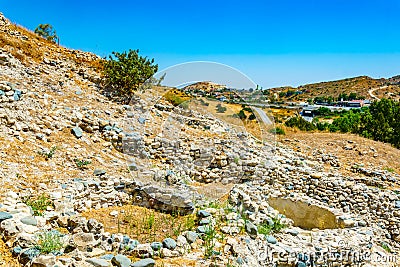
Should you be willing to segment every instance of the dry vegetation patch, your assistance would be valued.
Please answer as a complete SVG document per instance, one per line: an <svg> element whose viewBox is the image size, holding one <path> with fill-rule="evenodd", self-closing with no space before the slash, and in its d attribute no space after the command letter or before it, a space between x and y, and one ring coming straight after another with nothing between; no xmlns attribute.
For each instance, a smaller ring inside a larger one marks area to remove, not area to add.
<svg viewBox="0 0 400 267"><path fill-rule="evenodd" d="M13 258L9 249L0 237L0 267L19 267L21 266L17 260L18 259Z"/></svg>
<svg viewBox="0 0 400 267"><path fill-rule="evenodd" d="M368 139L352 134L331 133L321 132L305 132L290 130L286 128L286 135L279 138L281 141L290 146L295 150L310 155L317 150L322 150L326 153L330 153L338 157L343 166L338 170L346 174L350 174L349 169L350 166L363 164L366 167L376 169L393 171L399 174L400 172L400 150L393 147L389 144L384 143Z"/></svg>
<svg viewBox="0 0 400 267"><path fill-rule="evenodd" d="M193 214L183 216L178 214L168 214L145 208L131 205L124 205L126 206L118 207L104 208L96 210L92 210L82 213L82 215L88 218L93 218L104 224L105 230L111 233L122 233L136 239L141 243L150 242L161 241L168 237L176 239L183 231L193 230L195 226L195 215ZM118 215L114 216L109 214L113 211L118 211Z"/></svg>

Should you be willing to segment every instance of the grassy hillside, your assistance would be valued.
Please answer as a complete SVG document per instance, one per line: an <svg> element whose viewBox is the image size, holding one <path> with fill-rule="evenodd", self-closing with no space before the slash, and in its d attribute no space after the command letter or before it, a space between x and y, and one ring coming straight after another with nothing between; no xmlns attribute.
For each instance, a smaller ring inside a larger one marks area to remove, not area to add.
<svg viewBox="0 0 400 267"><path fill-rule="evenodd" d="M60 46L39 36L33 32L23 27L16 24L11 24L6 27L0 27L0 37L1 49L9 52L22 63L26 66L30 66L34 63L40 63L44 60L64 60L66 61L71 60L78 64L82 64L85 66L93 68L95 71L102 67L100 63L101 58L94 54L90 53L82 53L77 50L73 50Z"/></svg>

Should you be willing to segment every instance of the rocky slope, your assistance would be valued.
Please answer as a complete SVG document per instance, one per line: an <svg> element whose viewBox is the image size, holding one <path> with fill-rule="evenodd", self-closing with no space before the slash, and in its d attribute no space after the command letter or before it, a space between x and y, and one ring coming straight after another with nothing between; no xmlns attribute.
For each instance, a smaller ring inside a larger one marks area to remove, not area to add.
<svg viewBox="0 0 400 267"><path fill-rule="evenodd" d="M398 266L400 202L397 191L391 189L398 186L399 177L396 173L356 166L351 175L341 172L341 160L320 150L317 154L305 154L295 151L283 142L262 143L239 127L234 127L210 114L204 113L193 101L186 110L158 100L166 88L155 88L133 99L129 105L119 105L102 94L99 86L98 57L92 54L67 49L45 41L20 27L16 27L0 14L0 34L3 45L0 51L0 192L0 228L5 244L22 266L150 266L156 265L173 266L306 266L312 263L356 266L359 262L372 266ZM165 212L186 214L195 213L194 225L189 229L181 229L174 237L139 242L135 237L119 233L111 234L101 221L119 214L117 206L122 206L134 204ZM50 204L38 212L31 200L43 195ZM6 253L1 252L0 263L10 266ZM227 198L226 205L216 204L223 195ZM96 218L94 210L107 212ZM333 168L324 168L327 163Z"/></svg>

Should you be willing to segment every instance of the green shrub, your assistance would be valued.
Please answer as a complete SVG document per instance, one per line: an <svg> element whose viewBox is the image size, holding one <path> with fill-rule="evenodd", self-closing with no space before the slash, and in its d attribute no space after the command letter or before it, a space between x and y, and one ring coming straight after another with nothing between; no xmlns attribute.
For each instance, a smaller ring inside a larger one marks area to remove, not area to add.
<svg viewBox="0 0 400 267"><path fill-rule="evenodd" d="M180 106L184 108L188 108L189 104L189 100L191 99L189 96L182 92L177 90L171 90L166 93L163 96L164 99L169 102L174 106Z"/></svg>
<svg viewBox="0 0 400 267"><path fill-rule="evenodd" d="M174 106L178 106L185 102L185 99L182 98L176 95L167 95L166 98L166 100L172 104Z"/></svg>
<svg viewBox="0 0 400 267"><path fill-rule="evenodd" d="M245 120L247 117L245 114L243 109L241 110L237 113L238 117L242 120Z"/></svg>
<svg viewBox="0 0 400 267"><path fill-rule="evenodd" d="M208 224L205 228L205 232L202 238L204 242L204 247L205 249L204 254L205 258L210 258L215 253L214 249L216 244L216 240L215 240L217 233L213 226L209 225Z"/></svg>
<svg viewBox="0 0 400 267"><path fill-rule="evenodd" d="M329 108L325 107L321 107L315 111L315 114L321 116L328 116L332 115L332 111Z"/></svg>
<svg viewBox="0 0 400 267"><path fill-rule="evenodd" d="M146 57L139 56L139 50L131 50L130 48L129 52L112 52L112 56L110 55L108 60L103 61L103 71L105 86L114 90L117 96L132 96L136 90L158 70L158 65L154 63L154 59L149 59Z"/></svg>
<svg viewBox="0 0 400 267"><path fill-rule="evenodd" d="M41 253L46 254L53 252L58 251L62 249L64 245L62 238L62 234L59 232L55 230L50 230L52 231L44 231L36 234L37 244L36 243L36 248L40 250Z"/></svg>
<svg viewBox="0 0 400 267"><path fill-rule="evenodd" d="M243 104L242 105L242 110L252 113L253 112L251 108Z"/></svg>
<svg viewBox="0 0 400 267"><path fill-rule="evenodd" d="M285 133L284 129L280 127L277 127L272 129L271 128L270 133L280 135L285 135Z"/></svg>
<svg viewBox="0 0 400 267"><path fill-rule="evenodd" d="M219 113L223 113L228 109L220 104L217 104L216 109L218 114Z"/></svg>
<svg viewBox="0 0 400 267"><path fill-rule="evenodd" d="M44 211L48 208L46 207L53 207L54 205L52 201L50 199L46 194L41 194L40 196L34 197L30 196L24 199L23 202L27 205L31 207L33 211L35 216L41 216L43 212Z"/></svg>
<svg viewBox="0 0 400 267"><path fill-rule="evenodd" d="M59 41L59 37L57 35L55 30L52 25L48 24L39 24L34 31L35 33L44 38L50 41L54 42Z"/></svg>
<svg viewBox="0 0 400 267"><path fill-rule="evenodd" d="M283 229L287 227L285 224L283 224L279 218L272 218L272 222L274 222L271 224L267 222L258 225L258 230L259 234L262 234L267 235L271 233L277 233L281 231Z"/></svg>
<svg viewBox="0 0 400 267"><path fill-rule="evenodd" d="M92 161L83 160L75 159L76 166L81 169L88 167L86 166L92 163L90 162Z"/></svg>
<svg viewBox="0 0 400 267"><path fill-rule="evenodd" d="M331 123L328 127L329 131L332 132L338 132L339 130L339 129L336 125L332 124Z"/></svg>
<svg viewBox="0 0 400 267"><path fill-rule="evenodd" d="M255 114L253 112L249 115L248 119L251 120L255 120L256 118Z"/></svg>
<svg viewBox="0 0 400 267"><path fill-rule="evenodd" d="M348 132L357 133L360 123L360 114L358 113L354 113L351 109L349 112L345 114L341 114L341 117L338 118L333 121L332 125L336 127L331 128L336 130L334 131L340 130L339 131L344 133Z"/></svg>
<svg viewBox="0 0 400 267"><path fill-rule="evenodd" d="M295 116L297 117L293 117L286 121L285 124L288 127L294 128L296 127L301 130L304 131L311 131L316 129L316 126L312 123L309 122L305 120L301 117L299 116Z"/></svg>
<svg viewBox="0 0 400 267"><path fill-rule="evenodd" d="M318 122L317 121L316 126L319 131L323 131L327 130L330 124L326 122L325 123L323 122Z"/></svg>
<svg viewBox="0 0 400 267"><path fill-rule="evenodd" d="M201 105L205 106L209 106L209 103L204 101L204 99L200 98L199 100L201 104Z"/></svg>
<svg viewBox="0 0 400 267"><path fill-rule="evenodd" d="M51 150L47 150L43 149L37 152L38 154L42 156L47 160L53 157L57 148L58 147L54 146L49 149Z"/></svg>
<svg viewBox="0 0 400 267"><path fill-rule="evenodd" d="M385 170L392 173L395 171L394 169L389 167L385 167L384 170Z"/></svg>
<svg viewBox="0 0 400 267"><path fill-rule="evenodd" d="M382 242L381 245L381 246L386 252L391 253L392 252L390 247L386 242Z"/></svg>

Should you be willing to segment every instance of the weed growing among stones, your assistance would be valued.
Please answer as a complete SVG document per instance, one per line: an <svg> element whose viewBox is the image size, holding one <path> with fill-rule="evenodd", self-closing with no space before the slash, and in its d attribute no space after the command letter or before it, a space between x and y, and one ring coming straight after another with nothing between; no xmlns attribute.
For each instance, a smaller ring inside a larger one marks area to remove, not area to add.
<svg viewBox="0 0 400 267"><path fill-rule="evenodd" d="M50 150L43 149L37 152L39 155L43 156L46 160L50 159L54 156L55 152L58 149L56 148L58 147L54 146L50 148Z"/></svg>
<svg viewBox="0 0 400 267"><path fill-rule="evenodd" d="M215 246L215 240L217 233L214 227L210 225L209 225L205 227L205 232L202 238L204 242L204 255L206 258L210 258L215 252L214 250Z"/></svg>
<svg viewBox="0 0 400 267"><path fill-rule="evenodd" d="M39 196L34 197L30 196L26 197L23 201L25 204L31 207L33 211L35 216L41 216L43 212L48 208L46 207L53 207L53 203L50 199L46 194L42 194Z"/></svg>
<svg viewBox="0 0 400 267"><path fill-rule="evenodd" d="M258 230L259 234L262 234L267 235L271 233L277 233L281 231L282 229L286 228L286 225L282 223L280 219L278 218L271 218L272 222L265 222L261 224L258 226Z"/></svg>
<svg viewBox="0 0 400 267"><path fill-rule="evenodd" d="M46 254L50 253L54 253L62 249L64 245L62 238L62 234L55 230L51 230L53 231L44 231L37 234L36 235L37 243L36 248L40 250L41 253Z"/></svg>
<svg viewBox="0 0 400 267"><path fill-rule="evenodd" d="M381 245L381 246L386 252L391 253L391 249L387 243L386 242L382 242Z"/></svg>
<svg viewBox="0 0 400 267"><path fill-rule="evenodd" d="M83 160L76 159L74 160L75 162L77 167L81 169L87 168L88 165L91 164L91 161Z"/></svg>
<svg viewBox="0 0 400 267"><path fill-rule="evenodd" d="M393 173L394 171L394 169L389 167L385 167L384 170L389 171L387 172Z"/></svg>
<svg viewBox="0 0 400 267"><path fill-rule="evenodd" d="M147 210L144 208L133 206L124 206L120 212L118 218L115 218L116 221L110 221L105 217L98 217L99 221L106 225L106 229L114 233L113 226L117 232L126 234L136 239L140 242L151 242L163 240L168 237L173 238L177 238L182 232L194 229L196 225L195 214L192 214L183 216L178 213L168 214L151 210Z"/></svg>

